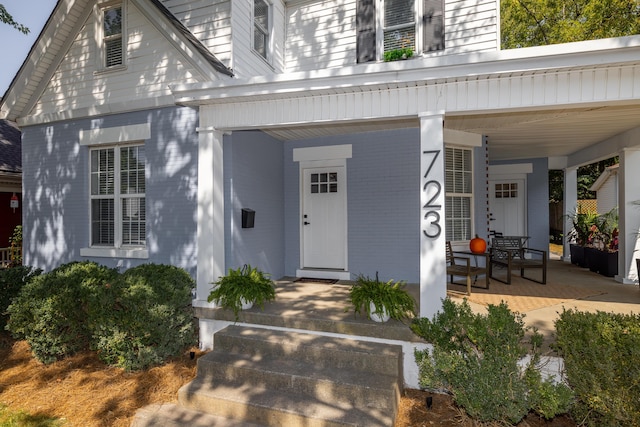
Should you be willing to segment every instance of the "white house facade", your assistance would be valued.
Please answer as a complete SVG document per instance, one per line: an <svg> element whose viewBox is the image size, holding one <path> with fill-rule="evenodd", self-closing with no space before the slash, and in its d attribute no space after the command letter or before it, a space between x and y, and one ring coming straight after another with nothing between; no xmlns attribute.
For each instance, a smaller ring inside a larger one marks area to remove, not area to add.
<svg viewBox="0 0 640 427"><path fill-rule="evenodd" d="M18 122L23 132L25 262L48 270L68 261L89 259L124 268L149 261L185 267L197 279L196 306L205 307L212 282L229 269L249 263L277 277L352 278L359 273L419 283L421 315L432 316L446 294L445 241L466 245L475 234L487 238L492 231L529 236L531 248L548 246L548 169L565 169L565 212L576 206L577 167L613 155L620 155L620 281L631 283L638 279L633 260L640 213L631 207L640 190L640 36L504 51L499 48L499 1L458 0L208 0L60 0L42 33L0 104L1 116ZM254 211L254 227L242 227L242 209ZM385 63L385 53L396 50L409 58Z"/></svg>

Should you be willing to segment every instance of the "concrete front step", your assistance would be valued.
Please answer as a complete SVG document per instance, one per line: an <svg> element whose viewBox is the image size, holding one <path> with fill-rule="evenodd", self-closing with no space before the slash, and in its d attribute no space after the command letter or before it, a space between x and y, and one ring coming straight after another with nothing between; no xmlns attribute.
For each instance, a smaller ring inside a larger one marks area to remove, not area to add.
<svg viewBox="0 0 640 427"><path fill-rule="evenodd" d="M402 351L400 346L394 346L373 342L369 342L305 333L259 328L251 328L232 325L215 334L215 348L221 352L249 355L264 358L268 356L272 359L298 360L312 364L317 367L326 367L334 369L344 368L357 371L372 372L382 375L391 375L395 377L402 373Z"/></svg>
<svg viewBox="0 0 640 427"><path fill-rule="evenodd" d="M176 404L166 403L168 404L157 404L149 405L137 411L136 415L131 427L156 427L160 426L165 427L265 427L260 425L240 420L226 418L188 409Z"/></svg>
<svg viewBox="0 0 640 427"><path fill-rule="evenodd" d="M266 426L342 427L354 426L388 427L393 425L395 414L388 410L384 411L377 408L355 406L346 402L325 403L306 395L289 393L262 387L256 387L240 382L226 382L214 385L209 381L197 378L179 390L179 404L187 408L227 418L247 421Z"/></svg>
<svg viewBox="0 0 640 427"><path fill-rule="evenodd" d="M336 401L345 402L361 407L375 407L393 412L397 410L397 397L400 393L398 386L398 376L372 374L372 371L366 372L343 368L320 367L293 359L278 359L264 358L240 354L230 354L218 352L212 352L201 358L198 363L198 377L213 384L232 382L240 382L255 387L262 387L285 392L310 396L319 401L331 404Z"/></svg>
<svg viewBox="0 0 640 427"><path fill-rule="evenodd" d="M178 393L180 408L186 411L199 411L209 415L267 426L341 427L346 426L393 426L402 390L402 346L368 342L296 332L273 330L232 325L214 334L214 350L198 360L198 374L194 380L180 389ZM175 425L159 423L138 424L142 427Z"/></svg>

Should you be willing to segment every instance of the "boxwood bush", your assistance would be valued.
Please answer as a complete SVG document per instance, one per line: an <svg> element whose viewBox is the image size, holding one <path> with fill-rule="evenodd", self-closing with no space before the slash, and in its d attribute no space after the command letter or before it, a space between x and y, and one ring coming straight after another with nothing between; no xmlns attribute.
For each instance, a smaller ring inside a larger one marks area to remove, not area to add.
<svg viewBox="0 0 640 427"><path fill-rule="evenodd" d="M640 316L600 312L592 313L564 310L556 322L556 344L558 352L564 359L567 378L576 395L576 403L572 411L572 415L580 425L597 426L640 426Z"/></svg>
<svg viewBox="0 0 640 427"><path fill-rule="evenodd" d="M457 304L445 298L442 311L436 314L432 320L421 318L413 321L412 330L433 345L433 353L426 350L416 352L420 384L423 388L448 391L457 403L474 419L483 422L497 421L502 424L516 424L531 410L548 419L567 412L572 400L572 392L566 385L542 378L537 366L540 361L540 346L543 336L533 330L528 341L522 315L510 311L505 303L488 306L488 314L474 314L466 300L461 304Z"/></svg>
<svg viewBox="0 0 640 427"><path fill-rule="evenodd" d="M37 277L23 288L19 295L8 308L9 318L8 328L16 338L28 340L35 357L46 364L86 349L96 350L103 361L129 370L145 368L160 363L168 357L178 354L181 349L196 343L195 326L190 307L193 281L185 271L173 266L149 264L133 268L120 275L116 270L90 262L75 262L60 266L50 272Z"/></svg>
<svg viewBox="0 0 640 427"><path fill-rule="evenodd" d="M40 275L23 287L19 295L8 308L9 318L8 328L16 338L27 340L35 357L44 363L50 363L75 353L80 350L88 348L91 335L89 328L91 312L88 305L91 293L99 290L102 284L116 277L117 271L91 262L75 262L60 266L48 273Z"/></svg>
<svg viewBox="0 0 640 427"><path fill-rule="evenodd" d="M129 370L142 369L152 365L161 363L168 358L179 354L183 348L197 344L191 301L191 292L195 282L184 270L173 266L146 264L127 270L111 288L111 294L117 296L109 313L102 310L94 327L94 335L93 348L99 352L101 358L107 363L117 365Z"/></svg>
<svg viewBox="0 0 640 427"><path fill-rule="evenodd" d="M16 266L14 267L0 269L0 331L4 331L7 322L8 316L6 312L13 299L18 296L23 286L28 283L34 278L42 273L42 270L27 266Z"/></svg>

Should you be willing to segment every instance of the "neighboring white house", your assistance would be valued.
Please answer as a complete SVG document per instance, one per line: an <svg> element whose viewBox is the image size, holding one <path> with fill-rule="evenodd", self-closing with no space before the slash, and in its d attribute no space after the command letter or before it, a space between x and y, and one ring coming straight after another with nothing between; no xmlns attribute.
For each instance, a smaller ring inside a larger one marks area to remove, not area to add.
<svg viewBox="0 0 640 427"><path fill-rule="evenodd" d="M206 306L210 283L229 268L249 263L277 276L351 277L362 272L421 284L421 315L436 313L446 292L445 240L464 245L476 234L487 238L490 230L528 235L531 247L544 248L548 245L548 169L565 169L567 213L577 204L577 167L602 158L620 155L621 256L618 280L632 282L636 273L632 261L633 243L622 235L640 224L640 211L626 208L640 190L640 36L502 51L499 45L499 1L444 0L60 0L0 105L0 117L17 121L23 132L25 262L48 270L67 261L88 259L123 268L150 261L183 266L197 278L196 306ZM384 51L410 47L415 53L410 59L384 63ZM242 208L255 210L255 227L242 228Z"/></svg>
<svg viewBox="0 0 640 427"><path fill-rule="evenodd" d="M596 192L597 204L599 214L605 214L618 207L618 192L619 190L618 177L619 163L606 168L589 189L591 191Z"/></svg>

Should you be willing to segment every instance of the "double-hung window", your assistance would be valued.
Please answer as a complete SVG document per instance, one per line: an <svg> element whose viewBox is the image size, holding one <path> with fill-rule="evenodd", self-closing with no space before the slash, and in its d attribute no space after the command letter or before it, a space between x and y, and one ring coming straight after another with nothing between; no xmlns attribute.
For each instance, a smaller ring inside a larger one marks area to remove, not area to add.
<svg viewBox="0 0 640 427"><path fill-rule="evenodd" d="M416 25L415 20L416 16L414 0L384 0L383 31L383 50L386 52L396 49L410 48L415 52Z"/></svg>
<svg viewBox="0 0 640 427"><path fill-rule="evenodd" d="M101 64L100 68L105 69L124 65L124 47L125 43L124 30L124 7L123 3L107 3L106 5L99 8L99 25L98 30L101 37L101 46L100 50Z"/></svg>
<svg viewBox="0 0 640 427"><path fill-rule="evenodd" d="M411 49L415 54L423 52L439 51L444 49L444 0L357 0L356 15L357 51L357 59L359 63L383 59L384 53L399 49Z"/></svg>
<svg viewBox="0 0 640 427"><path fill-rule="evenodd" d="M90 189L91 241L91 247L129 248L144 247L146 243L145 184L145 166L146 162L144 145L127 145L121 146L92 148L90 152L90 173L91 191Z"/></svg>
<svg viewBox="0 0 640 427"><path fill-rule="evenodd" d="M271 29L270 14L270 7L266 0L254 0L253 5L253 50L256 52L266 60L268 60L269 55L270 33Z"/></svg>
<svg viewBox="0 0 640 427"><path fill-rule="evenodd" d="M453 241L469 240L472 238L473 190L473 179L472 150L467 148L447 147L445 150L445 184L446 192L445 196L446 232L446 240Z"/></svg>

